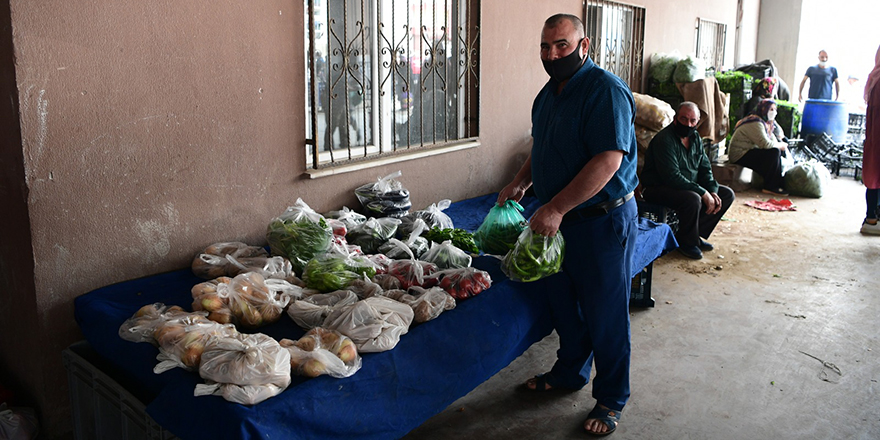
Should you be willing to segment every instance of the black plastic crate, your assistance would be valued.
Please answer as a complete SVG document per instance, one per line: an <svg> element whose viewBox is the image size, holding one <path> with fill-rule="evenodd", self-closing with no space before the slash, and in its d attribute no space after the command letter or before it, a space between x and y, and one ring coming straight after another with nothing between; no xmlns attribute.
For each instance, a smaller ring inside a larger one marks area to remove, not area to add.
<svg viewBox="0 0 880 440"><path fill-rule="evenodd" d="M630 307L636 307L643 308L654 307L655 302L651 295L652 276L653 268L653 261L648 266L644 267L641 272L632 278L630 302Z"/></svg>
<svg viewBox="0 0 880 440"><path fill-rule="evenodd" d="M145 411L145 404L126 389L116 380L96 366L102 363L99 355L83 340L70 346L62 352L62 360L67 371L75 440L175 440L179 439L158 425Z"/></svg>

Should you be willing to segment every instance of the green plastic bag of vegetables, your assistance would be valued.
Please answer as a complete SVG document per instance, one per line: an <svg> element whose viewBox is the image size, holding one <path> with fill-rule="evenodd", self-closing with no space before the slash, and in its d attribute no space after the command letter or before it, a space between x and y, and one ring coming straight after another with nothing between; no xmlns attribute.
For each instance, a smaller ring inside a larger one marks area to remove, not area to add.
<svg viewBox="0 0 880 440"><path fill-rule="evenodd" d="M528 223L521 213L524 209L519 203L513 200L507 200L503 205L493 205L483 222L474 234L474 239L478 248L487 254L504 255L513 248L521 232L527 227Z"/></svg>
<svg viewBox="0 0 880 440"><path fill-rule="evenodd" d="M278 217L272 220L268 226L266 235L268 244L273 255L279 255L289 259L296 273L302 273L307 262L317 255L329 251L331 244L332 230L323 217L308 206L302 199L298 198L296 203Z"/></svg>
<svg viewBox="0 0 880 440"><path fill-rule="evenodd" d="M528 282L535 281L560 271L565 249L565 244L561 232L552 237L547 237L533 232L530 228L526 228L520 235L514 248L506 254L501 263L501 268L504 274L513 281Z"/></svg>

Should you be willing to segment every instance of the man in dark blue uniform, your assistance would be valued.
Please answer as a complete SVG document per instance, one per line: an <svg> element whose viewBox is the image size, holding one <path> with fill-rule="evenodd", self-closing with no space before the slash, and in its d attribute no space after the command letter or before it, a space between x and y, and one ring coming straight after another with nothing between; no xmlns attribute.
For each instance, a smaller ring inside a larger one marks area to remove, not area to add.
<svg viewBox="0 0 880 440"><path fill-rule="evenodd" d="M531 186L542 205L531 218L530 226L534 232L547 236L561 232L566 243L562 272L542 281L553 285L546 290L560 344L556 362L550 371L530 379L526 384L529 390L544 391L552 388L581 389L588 383L593 361L597 370L592 391L597 402L584 424L586 432L597 435L611 434L618 425L620 414L630 395L630 325L628 309L631 281L631 260L637 234L637 206L631 195L637 185L636 166L637 143L634 132L635 104L629 88L621 79L595 65L587 56L590 42L579 19L571 15L558 14L546 20L541 35L541 61L551 78L535 99L532 110L532 128L533 144L531 154L513 180L499 194L498 203L520 199Z"/></svg>

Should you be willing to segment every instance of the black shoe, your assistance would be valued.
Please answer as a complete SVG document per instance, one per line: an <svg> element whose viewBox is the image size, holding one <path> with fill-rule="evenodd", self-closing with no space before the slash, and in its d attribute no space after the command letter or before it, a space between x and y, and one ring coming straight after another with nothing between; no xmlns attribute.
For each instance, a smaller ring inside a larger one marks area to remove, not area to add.
<svg viewBox="0 0 880 440"><path fill-rule="evenodd" d="M714 246L710 243L702 239L701 240L699 247L702 251L712 251L714 250Z"/></svg>
<svg viewBox="0 0 880 440"><path fill-rule="evenodd" d="M683 247L679 247L678 250L681 254L689 258L694 259L702 259L703 255L699 247L697 246L687 246Z"/></svg>

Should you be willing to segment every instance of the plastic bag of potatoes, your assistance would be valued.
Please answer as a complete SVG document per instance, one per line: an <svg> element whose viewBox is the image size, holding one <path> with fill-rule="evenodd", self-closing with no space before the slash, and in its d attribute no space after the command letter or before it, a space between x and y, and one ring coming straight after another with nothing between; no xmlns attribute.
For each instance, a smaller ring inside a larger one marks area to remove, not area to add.
<svg viewBox="0 0 880 440"><path fill-rule="evenodd" d="M214 280L198 284L191 289L193 300L192 306L195 311L206 311L208 319L223 324L230 323L247 328L254 328L276 322L291 299L301 297L303 289L285 281L276 279L265 279L261 274L254 272L238 274L235 278L221 277Z"/></svg>
<svg viewBox="0 0 880 440"><path fill-rule="evenodd" d="M290 351L291 374L309 377L316 377L324 374L337 378L342 378L351 376L361 368L362 360L353 341L338 332L316 327L308 332L298 340L283 339L278 343Z"/></svg>

